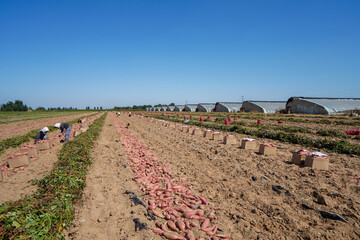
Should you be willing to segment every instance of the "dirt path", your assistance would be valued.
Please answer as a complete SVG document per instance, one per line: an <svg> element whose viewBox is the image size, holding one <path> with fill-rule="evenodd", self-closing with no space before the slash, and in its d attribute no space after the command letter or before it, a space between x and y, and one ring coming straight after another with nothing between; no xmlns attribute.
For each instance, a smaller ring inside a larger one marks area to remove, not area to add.
<svg viewBox="0 0 360 240"><path fill-rule="evenodd" d="M142 196L138 186L133 180L133 175L131 170L127 165L127 158L119 141L119 135L116 131L112 121L109 115L106 119L100 136L93 150L93 163L89 170L87 177L87 186L84 191L82 205L77 207L76 219L73 222L72 226L65 234L67 239L136 239L140 240L149 239L160 239L148 229L135 232L134 218L139 218L141 222L149 222L145 216L146 211L144 207L139 205L133 207L128 194L123 194L127 190L134 192L140 197Z"/></svg>
<svg viewBox="0 0 360 240"><path fill-rule="evenodd" d="M223 208L217 213L220 217L219 224L224 231L232 234L233 239L334 239L338 238L347 239L358 238L360 233L357 221L360 217L360 200L359 196L360 188L353 177L359 174L359 168L358 159L339 154L329 154L331 159L331 168L336 174L327 173L323 171L314 171L308 168L300 168L295 165L285 163L291 159L291 152L302 147L271 141L281 147L276 156L263 156L251 151L244 150L234 146L229 146L199 137L180 132L140 118L121 115L121 119L125 124L130 123L129 128L138 139L150 147L152 152L161 159L169 163L172 171L175 175L186 178L186 182L192 185L194 191L202 194L210 199L212 205ZM349 221L349 223L325 219L315 210L303 209L302 204L318 209L339 214ZM277 191L273 190L278 184L287 190ZM317 194L322 197L313 197ZM325 198L324 202L318 199Z"/></svg>

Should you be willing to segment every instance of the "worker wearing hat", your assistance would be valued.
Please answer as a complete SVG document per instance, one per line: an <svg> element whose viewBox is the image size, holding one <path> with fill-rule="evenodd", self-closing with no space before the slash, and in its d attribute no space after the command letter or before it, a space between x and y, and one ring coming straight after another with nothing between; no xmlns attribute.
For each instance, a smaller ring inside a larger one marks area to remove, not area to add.
<svg viewBox="0 0 360 240"><path fill-rule="evenodd" d="M65 134L65 142L68 142L71 131L71 125L67 123L56 123L54 126L57 128L59 128L61 132L60 136L61 138L61 135Z"/></svg>
<svg viewBox="0 0 360 240"><path fill-rule="evenodd" d="M47 140L48 138L47 132L49 131L48 127L44 127L44 128L40 130L37 134L35 138L35 143L41 140Z"/></svg>

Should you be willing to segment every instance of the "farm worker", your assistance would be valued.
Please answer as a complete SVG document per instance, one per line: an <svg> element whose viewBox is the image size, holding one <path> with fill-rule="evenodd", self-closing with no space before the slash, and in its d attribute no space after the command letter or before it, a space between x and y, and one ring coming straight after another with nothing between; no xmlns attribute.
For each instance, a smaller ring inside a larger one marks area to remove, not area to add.
<svg viewBox="0 0 360 240"><path fill-rule="evenodd" d="M257 122L257 124L261 124L262 123L261 119L258 119Z"/></svg>
<svg viewBox="0 0 360 240"><path fill-rule="evenodd" d="M47 140L49 138L47 134L48 130L49 131L48 127L44 127L44 128L40 130L37 134L35 138L35 143L41 140Z"/></svg>
<svg viewBox="0 0 360 240"><path fill-rule="evenodd" d="M200 116L200 122L204 122L203 117L204 116Z"/></svg>
<svg viewBox="0 0 360 240"><path fill-rule="evenodd" d="M64 134L65 134L65 142L68 142L71 131L71 125L67 123L57 123L54 125L57 129L58 127L61 131L61 132L60 136Z"/></svg>
<svg viewBox="0 0 360 240"><path fill-rule="evenodd" d="M225 125L230 125L229 122L229 120L227 119L225 119Z"/></svg>

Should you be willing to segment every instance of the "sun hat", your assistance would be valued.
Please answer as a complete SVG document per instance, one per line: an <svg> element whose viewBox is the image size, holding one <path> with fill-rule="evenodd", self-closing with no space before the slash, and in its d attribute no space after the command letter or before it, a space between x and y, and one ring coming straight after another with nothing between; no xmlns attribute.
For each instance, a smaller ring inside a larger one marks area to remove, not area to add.
<svg viewBox="0 0 360 240"><path fill-rule="evenodd" d="M48 127L45 127L40 131L44 132L48 132L49 131Z"/></svg>
<svg viewBox="0 0 360 240"><path fill-rule="evenodd" d="M57 123L54 125L56 128L60 128L61 123Z"/></svg>

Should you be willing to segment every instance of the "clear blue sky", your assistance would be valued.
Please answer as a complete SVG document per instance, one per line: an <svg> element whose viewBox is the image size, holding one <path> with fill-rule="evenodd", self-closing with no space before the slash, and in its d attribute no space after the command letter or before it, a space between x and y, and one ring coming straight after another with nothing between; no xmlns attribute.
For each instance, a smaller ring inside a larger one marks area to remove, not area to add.
<svg viewBox="0 0 360 240"><path fill-rule="evenodd" d="M207 102L230 101L253 100L286 100L292 96L349 97L360 97L360 0L337 1L325 0L246 0L217 0L169 0L57 1L0 0L0 103L19 99L31 107L71 107L101 106L106 107L163 103L167 104L173 102L177 104Z"/></svg>

